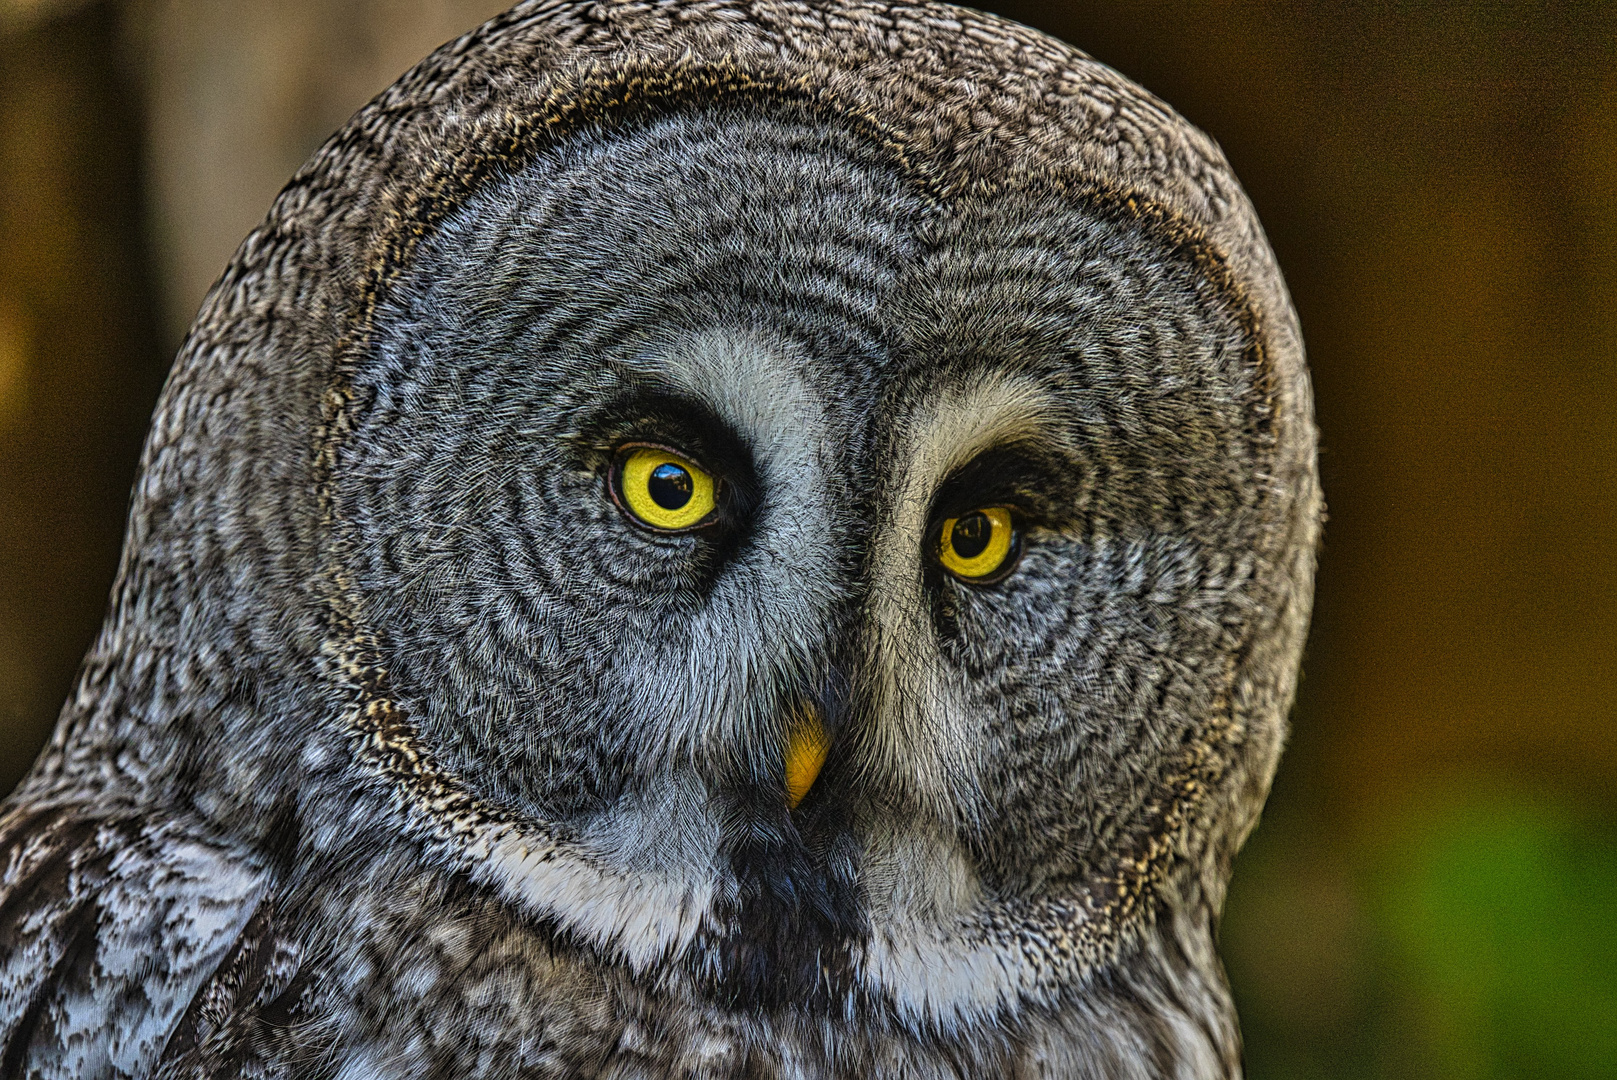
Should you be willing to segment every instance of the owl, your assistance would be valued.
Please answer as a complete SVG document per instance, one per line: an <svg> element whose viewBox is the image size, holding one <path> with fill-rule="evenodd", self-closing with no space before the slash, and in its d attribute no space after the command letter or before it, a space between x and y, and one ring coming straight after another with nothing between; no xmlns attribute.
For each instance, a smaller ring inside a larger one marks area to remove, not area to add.
<svg viewBox="0 0 1617 1080"><path fill-rule="evenodd" d="M1214 940L1232 859L1258 815L1279 755L1309 613L1320 506L1310 392L1296 317L1257 218L1217 147L1156 99L1076 50L1007 21L943 4L852 0L540 0L524 3L434 53L354 117L295 175L212 289L179 354L146 442L110 610L49 745L0 817L0 1073L7 1077L592 1078L1235 1077L1239 1030Z"/></svg>

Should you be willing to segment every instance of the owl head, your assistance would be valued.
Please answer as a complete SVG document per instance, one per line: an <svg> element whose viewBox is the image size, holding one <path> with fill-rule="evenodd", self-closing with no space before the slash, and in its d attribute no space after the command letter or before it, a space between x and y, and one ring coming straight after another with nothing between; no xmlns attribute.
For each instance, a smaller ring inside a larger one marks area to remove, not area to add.
<svg viewBox="0 0 1617 1080"><path fill-rule="evenodd" d="M1150 960L1162 994L1225 996L1210 941L1232 857L1254 822L1276 765L1309 611L1320 505L1309 389L1295 314L1254 214L1218 148L1159 101L1079 52L1010 23L942 5L693 4L525 4L427 59L354 119L295 177L209 296L168 386L148 445L123 572L96 663L122 705L87 707L76 739L133 749L130 790L182 793L221 829L274 853L288 875L387 858L391 874L455 877L601 965L717 1008L882 1019L907 1031L1006 1030L1016 1016L1063 1014L1150 992L1118 975Z"/></svg>

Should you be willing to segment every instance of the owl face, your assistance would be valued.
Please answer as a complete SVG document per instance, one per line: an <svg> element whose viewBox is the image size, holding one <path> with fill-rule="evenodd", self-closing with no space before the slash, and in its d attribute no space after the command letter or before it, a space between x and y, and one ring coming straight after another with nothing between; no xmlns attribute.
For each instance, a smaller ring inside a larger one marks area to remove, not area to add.
<svg viewBox="0 0 1617 1080"><path fill-rule="evenodd" d="M1275 586L1257 573L1270 524L1265 376L1241 297L1185 236L1099 198L1036 182L944 207L852 127L713 108L670 115L601 137L577 135L480 189L423 242L377 311L373 340L352 377L357 416L331 485L347 583L387 688L438 769L499 814L503 838L537 835L589 869L588 883L495 844L489 878L575 934L643 965L672 965L720 994L805 1003L879 992L932 1012L1016 994L1060 974L1062 938L987 972L972 950L1004 952L993 925L1072 925L1072 904L1099 912L1128 892L1126 868L1155 865L1205 772L1205 742L1243 738L1232 712L1233 677Z"/></svg>

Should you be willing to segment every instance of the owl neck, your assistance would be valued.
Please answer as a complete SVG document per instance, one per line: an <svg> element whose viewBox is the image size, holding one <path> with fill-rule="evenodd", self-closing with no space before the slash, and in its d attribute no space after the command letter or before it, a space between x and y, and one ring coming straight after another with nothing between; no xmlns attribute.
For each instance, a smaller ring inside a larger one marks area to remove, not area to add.
<svg viewBox="0 0 1617 1080"><path fill-rule="evenodd" d="M1155 911L1132 931L1088 924L1079 916L1060 926L1025 909L991 908L979 922L1003 926L1001 934L932 935L933 951L915 954L909 971L886 971L889 995L918 1030L991 1031L1008 1026L1019 1031L1012 1039L1020 1062L1043 1062L1044 1075L1082 1077L1240 1077L1241 1043L1235 1008L1215 945L1215 903L1197 883L1162 882L1148 902ZM1079 968L1060 959L1089 953L1078 940L1094 941L1119 933L1100 947L1106 958ZM1071 916L1072 908L1059 903L1045 906ZM995 985L1002 993L989 1001L983 990Z"/></svg>
<svg viewBox="0 0 1617 1080"><path fill-rule="evenodd" d="M824 869L776 865L755 866L737 850L721 851L720 831L714 830L708 859L693 856L658 868L625 865L571 830L517 817L483 800L434 760L411 723L383 694L356 698L348 717L362 769L386 780L398 831L425 845L427 862L453 871L642 979L680 981L711 1002L735 1001L835 1015L875 1008L913 1032L996 1025L1034 1005L1057 1012L1094 1010L1102 1000L1120 1020L1142 1002L1179 1018L1171 1028L1191 1040L1186 1053L1224 1057L1236 1031L1212 932L1218 873L1153 873L1149 878L1110 874L1105 888L1078 882L1034 898L1000 899L968 883L973 876L950 838L919 829L904 842L867 846L857 860L863 868L839 893L853 895L851 911L805 893ZM917 881L960 883L916 893ZM633 831L653 832L649 819Z"/></svg>
<svg viewBox="0 0 1617 1080"><path fill-rule="evenodd" d="M974 969L951 968L960 955L940 950L912 985L856 988L833 1008L811 1008L720 993L689 966L672 960L637 969L625 962L604 962L599 951L547 920L533 921L465 877L399 877L392 870L379 874L404 893L365 892L357 913L344 901L343 934L385 934L358 953L373 955L386 946L400 970L418 962L411 950L439 948L439 941L501 941L501 948L479 960L482 977L516 995L504 1005L509 1017L543 1016L548 1024L565 1029L581 1019L614 1043L654 1025L671 1041L656 1048L662 1062L687 1061L696 1048L715 1059L749 1063L746 1069L712 1071L714 1076L775 1075L980 1077L1038 1075L1086 1080L1142 1080L1165 1077L1232 1078L1240 1076L1240 1046L1233 1005L1213 947L1213 918L1207 905L1167 906L1134 939L1119 944L1112 959L1061 985L1033 987L987 1011L962 1000L949 1012L944 997L989 974L986 960L973 954ZM380 978L363 1004L385 1012L398 989L391 978ZM561 999L535 983L535 970L575 990ZM1014 965L1018 943L1002 938L1000 963ZM353 940L321 951L322 955L354 955ZM322 889L340 891L332 874ZM835 1060L825 1060L826 1047L837 1047ZM667 1075L686 1075L669 1064ZM930 1015L917 1010L930 1000Z"/></svg>

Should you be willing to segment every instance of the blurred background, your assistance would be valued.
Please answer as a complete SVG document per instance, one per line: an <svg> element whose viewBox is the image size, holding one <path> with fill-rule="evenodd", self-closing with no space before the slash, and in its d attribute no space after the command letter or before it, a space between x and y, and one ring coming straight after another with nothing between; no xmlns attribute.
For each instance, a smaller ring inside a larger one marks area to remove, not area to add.
<svg viewBox="0 0 1617 1080"><path fill-rule="evenodd" d="M1293 739L1264 819L1238 865L1223 932L1253 1079L1376 1077L1617 1077L1617 378L1617 5L1477 2L1381 5L1115 1L989 5L1076 44L1160 94L1222 143L1264 219L1301 313L1316 383L1329 518ZM139 443L170 359L206 288L295 167L356 108L427 51L505 6L497 0L0 0L0 791L9 790L39 750L99 621L112 576Z"/></svg>

